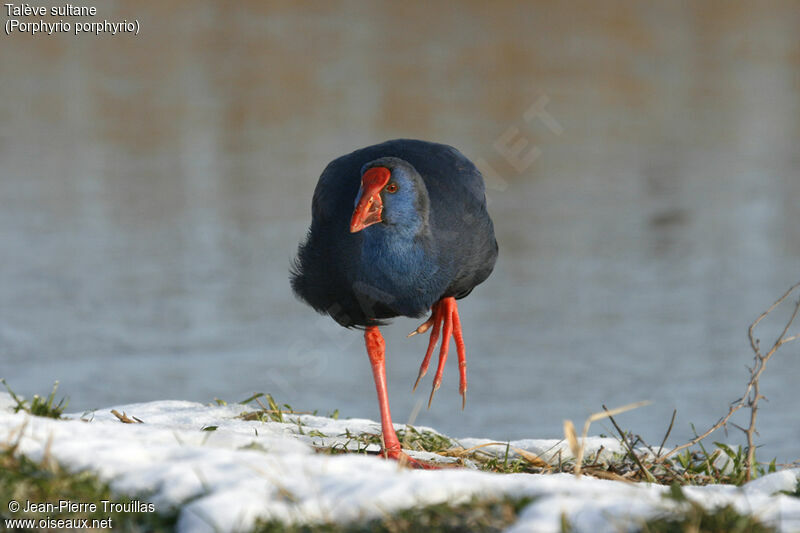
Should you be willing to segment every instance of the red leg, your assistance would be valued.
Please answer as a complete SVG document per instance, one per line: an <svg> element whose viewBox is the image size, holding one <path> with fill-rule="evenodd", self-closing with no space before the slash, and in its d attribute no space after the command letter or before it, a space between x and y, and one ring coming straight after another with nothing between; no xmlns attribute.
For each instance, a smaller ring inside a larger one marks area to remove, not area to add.
<svg viewBox="0 0 800 533"><path fill-rule="evenodd" d="M466 372L466 357L462 331L455 298L447 297L442 299L433 306L431 318L414 331L412 335L426 331L432 324L433 328L426 353L420 368L419 374L414 389L425 374L427 370L431 356L438 340L440 329L443 329L442 340L440 348L439 360L428 404L430 406L436 390L440 387L445 363L449 352L449 345L451 337L455 337L455 341L458 355L459 367L459 391L462 396L462 410L465 405L467 385Z"/></svg>
<svg viewBox="0 0 800 533"><path fill-rule="evenodd" d="M377 326L370 326L365 329L365 344L372 368L375 383L378 396L381 418L382 432L384 444L384 456L401 462L415 468L434 469L435 467L423 464L409 457L403 452L392 423L386 383L385 362L385 342Z"/></svg>

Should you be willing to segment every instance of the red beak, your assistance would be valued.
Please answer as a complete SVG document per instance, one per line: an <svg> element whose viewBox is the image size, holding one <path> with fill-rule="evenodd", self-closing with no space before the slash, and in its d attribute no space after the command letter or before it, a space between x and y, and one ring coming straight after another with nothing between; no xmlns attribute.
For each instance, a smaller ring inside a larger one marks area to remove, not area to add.
<svg viewBox="0 0 800 533"><path fill-rule="evenodd" d="M356 233L371 225L382 221L381 217L383 206L380 192L386 185L390 179L391 173L386 167L374 167L367 170L362 177L362 183L356 201L356 205L351 219L350 228L350 233Z"/></svg>

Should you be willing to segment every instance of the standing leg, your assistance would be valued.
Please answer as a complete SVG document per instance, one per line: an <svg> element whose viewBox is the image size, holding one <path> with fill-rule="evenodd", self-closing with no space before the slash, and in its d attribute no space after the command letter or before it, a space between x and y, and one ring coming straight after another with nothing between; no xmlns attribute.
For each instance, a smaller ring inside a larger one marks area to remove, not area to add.
<svg viewBox="0 0 800 533"><path fill-rule="evenodd" d="M384 456L416 468L434 468L412 459L402 452L401 446L392 423L386 383L385 360L385 342L377 326L368 326L365 332L365 344L372 368L380 409L383 440Z"/></svg>

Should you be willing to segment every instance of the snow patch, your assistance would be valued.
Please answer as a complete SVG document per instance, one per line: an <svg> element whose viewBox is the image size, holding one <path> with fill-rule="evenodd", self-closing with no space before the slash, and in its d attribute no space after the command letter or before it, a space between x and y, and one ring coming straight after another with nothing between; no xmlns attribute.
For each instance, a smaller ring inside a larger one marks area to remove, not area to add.
<svg viewBox="0 0 800 533"><path fill-rule="evenodd" d="M381 458L357 454L331 455L315 452L314 445L347 444L346 434L380 433L379 423L362 419L339 420L309 415L287 415L284 423L247 421L238 417L249 408L241 405L211 406L182 401L164 401L117 406L87 415L71 414L68 420L56 420L12 412L14 403L7 393L0 393L0 442L19 443L18 451L39 461L49 444L50 455L70 471L90 470L111 484L112 490L129 495L144 494L161 512L177 508L179 532L234 531L251 529L258 519L275 519L286 522L348 521L369 519L416 506L448 502L458 505L475 497L531 496L536 499L525 508L509 531L560 532L563 514L577 531L608 532L629 529L653 516L676 511L677 503L664 497L669 488L651 484L631 484L569 475L495 474L464 468L429 471L407 470ZM779 493L796 489L800 468L767 475L738 488L731 486L689 487L685 491L686 496L708 508L731 504L742 512L751 513L787 532L800 532L800 499ZM520 448L545 458L571 455L564 441L527 439L511 442L507 449ZM622 453L622 449L615 439L592 437L587 440L587 456ZM142 420L142 424L122 424L111 412L111 408ZM470 438L457 440L465 449L495 441ZM506 443L483 448L502 457L506 452ZM448 461L438 455L415 452L415 457ZM215 431L202 431L207 426L218 426Z"/></svg>

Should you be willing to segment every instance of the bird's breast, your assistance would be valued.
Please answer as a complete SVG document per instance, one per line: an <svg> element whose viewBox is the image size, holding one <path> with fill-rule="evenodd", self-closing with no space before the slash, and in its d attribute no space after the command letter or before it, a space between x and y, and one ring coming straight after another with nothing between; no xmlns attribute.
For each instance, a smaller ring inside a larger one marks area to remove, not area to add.
<svg viewBox="0 0 800 533"><path fill-rule="evenodd" d="M439 280L440 270L434 250L426 246L422 239L412 239L392 238L379 228L373 228L378 231L364 232L357 279L353 280L353 289L359 299L377 302L394 310L400 315L418 316L426 312L446 288Z"/></svg>

